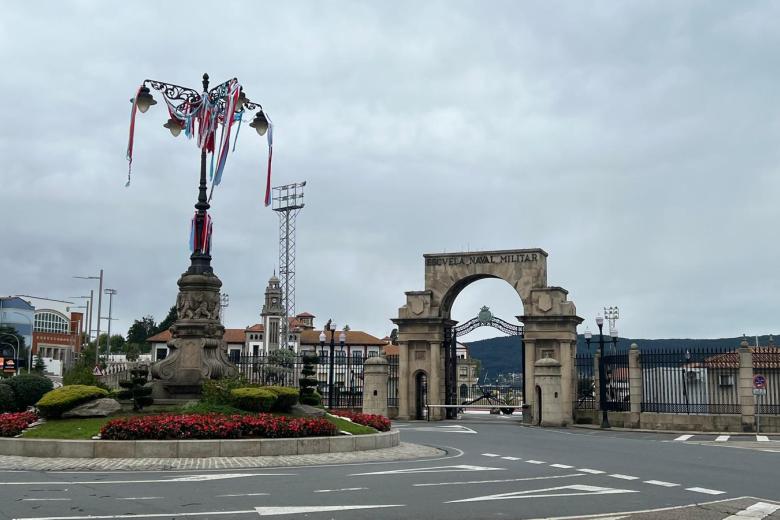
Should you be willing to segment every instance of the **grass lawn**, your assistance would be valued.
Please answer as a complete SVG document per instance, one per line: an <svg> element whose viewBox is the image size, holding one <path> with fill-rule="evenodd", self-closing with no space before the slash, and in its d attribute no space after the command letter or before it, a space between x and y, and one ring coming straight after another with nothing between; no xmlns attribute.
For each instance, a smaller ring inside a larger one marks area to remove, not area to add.
<svg viewBox="0 0 780 520"><path fill-rule="evenodd" d="M45 423L23 432L22 437L27 438L81 439L89 439L98 434L101 428L111 417L100 417L98 418L64 419L56 420L49 420Z"/></svg>
<svg viewBox="0 0 780 520"><path fill-rule="evenodd" d="M325 418L335 425L338 429L355 435L372 434L378 432L374 428L354 423L350 421L327 414L326 413Z"/></svg>

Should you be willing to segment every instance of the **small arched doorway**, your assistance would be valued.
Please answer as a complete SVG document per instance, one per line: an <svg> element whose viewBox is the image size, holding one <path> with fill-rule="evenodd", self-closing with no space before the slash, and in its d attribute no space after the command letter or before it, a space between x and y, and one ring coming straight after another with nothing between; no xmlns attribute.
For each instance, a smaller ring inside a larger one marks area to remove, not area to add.
<svg viewBox="0 0 780 520"><path fill-rule="evenodd" d="M428 380L426 372L419 371L415 377L415 398L416 408L415 419L422 420L426 418L427 410L426 406L427 404L427 394Z"/></svg>
<svg viewBox="0 0 780 520"><path fill-rule="evenodd" d="M534 424L541 425L542 415L542 391L540 386L536 384L535 389L534 417Z"/></svg>

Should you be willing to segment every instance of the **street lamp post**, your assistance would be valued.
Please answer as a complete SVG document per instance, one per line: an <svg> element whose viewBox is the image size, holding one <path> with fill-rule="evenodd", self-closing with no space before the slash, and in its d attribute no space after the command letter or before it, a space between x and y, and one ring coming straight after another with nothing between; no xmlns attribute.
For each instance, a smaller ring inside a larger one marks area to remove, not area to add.
<svg viewBox="0 0 780 520"><path fill-rule="evenodd" d="M103 288L103 269L100 269L99 276L75 276L72 278L93 280L95 279L99 280L98 297L98 304L96 326L96 358L99 357L100 347L99 342L100 336L102 300ZM90 299L90 305L91 309L90 316L90 326L91 328L92 314L92 292L91 290Z"/></svg>
<svg viewBox="0 0 780 520"><path fill-rule="evenodd" d="M104 292L109 295L109 308L108 319L107 332L106 355L106 365L110 360L110 346L111 332L112 310L112 302L113 296L117 294L117 290L108 288Z"/></svg>

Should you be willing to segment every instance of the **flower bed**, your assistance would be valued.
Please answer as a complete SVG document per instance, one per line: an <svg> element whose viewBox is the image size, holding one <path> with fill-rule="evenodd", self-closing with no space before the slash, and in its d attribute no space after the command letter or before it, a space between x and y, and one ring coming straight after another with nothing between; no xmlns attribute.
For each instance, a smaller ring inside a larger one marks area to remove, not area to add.
<svg viewBox="0 0 780 520"><path fill-rule="evenodd" d="M105 424L101 430L101 439L116 440L149 440L204 439L227 439L261 437L272 438L291 438L298 437L331 436L336 434L336 426L322 418L294 418L275 416L267 414L250 415L185 414L183 415L165 415L139 416L114 419Z"/></svg>
<svg viewBox="0 0 780 520"><path fill-rule="evenodd" d="M6 413L0 414L0 437L13 437L20 434L21 432L31 424L38 420L38 415L34 412L21 412L19 413Z"/></svg>
<svg viewBox="0 0 780 520"><path fill-rule="evenodd" d="M335 415L349 419L355 423L371 427L379 431L385 432L390 430L391 426L391 421L385 417L380 415L366 414L348 411L338 411Z"/></svg>

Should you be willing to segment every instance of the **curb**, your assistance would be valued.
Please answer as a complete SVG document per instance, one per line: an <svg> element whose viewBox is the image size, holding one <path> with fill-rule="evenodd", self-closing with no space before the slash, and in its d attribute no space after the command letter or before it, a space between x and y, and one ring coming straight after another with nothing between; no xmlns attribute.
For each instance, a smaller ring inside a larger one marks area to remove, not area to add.
<svg viewBox="0 0 780 520"><path fill-rule="evenodd" d="M387 432L365 435L326 437L310 437L283 439L162 440L115 441L99 440L75 440L0 438L0 455L39 458L77 458L134 459L158 458L173 459L180 458L249 457L342 453L390 448L400 444L400 433L397 429Z"/></svg>
<svg viewBox="0 0 780 520"><path fill-rule="evenodd" d="M719 435L740 436L749 436L754 437L757 435L778 435L778 432L763 432L759 433L755 432L711 431L685 430L648 429L613 427L602 430L598 425L576 424L572 424L568 427L587 430L608 431L628 432L647 433L689 434L694 435Z"/></svg>

